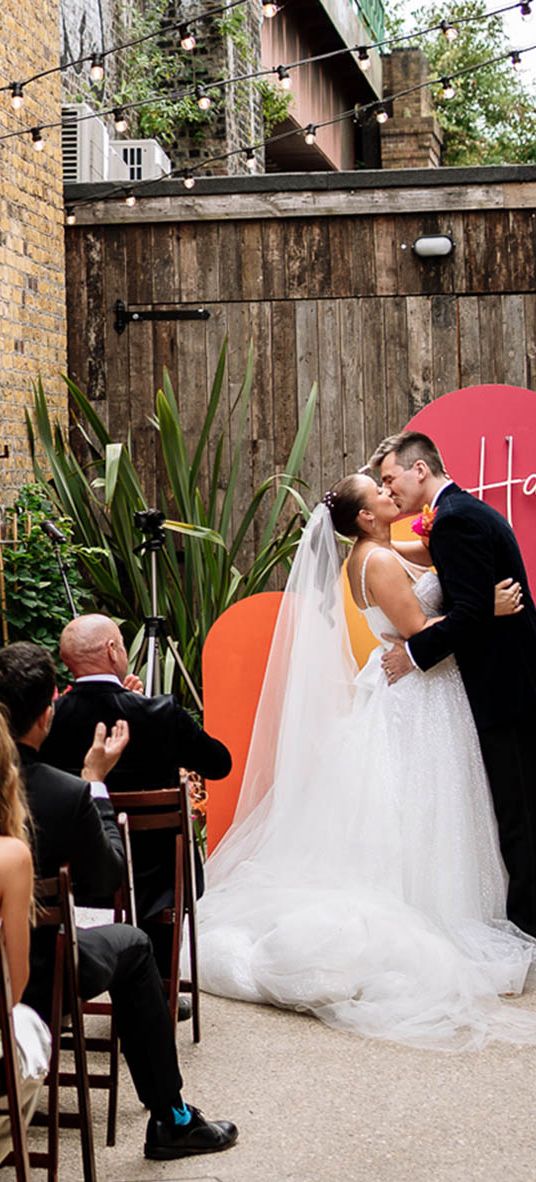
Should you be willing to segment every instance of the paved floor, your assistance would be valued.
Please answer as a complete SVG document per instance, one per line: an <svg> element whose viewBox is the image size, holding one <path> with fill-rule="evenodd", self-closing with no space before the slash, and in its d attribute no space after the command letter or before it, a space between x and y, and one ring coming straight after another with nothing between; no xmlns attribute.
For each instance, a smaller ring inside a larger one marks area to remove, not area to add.
<svg viewBox="0 0 536 1182"><path fill-rule="evenodd" d="M202 1043L194 1048L188 1023L179 1027L180 1056L186 1082L185 1096L211 1116L230 1116L241 1127L239 1144L223 1154L164 1164L146 1162L142 1156L146 1114L141 1110L125 1070L121 1072L119 1141L114 1149L104 1149L104 1097L97 1092L94 1102L99 1182L307 1182L505 1182L532 1182L536 1177L536 1050L496 1045L482 1052L459 1055L416 1051L332 1031L314 1019L302 1015L204 996ZM76 1131L62 1130L61 1182L79 1182L82 1176ZM522 1001L536 1010L536 986Z"/></svg>

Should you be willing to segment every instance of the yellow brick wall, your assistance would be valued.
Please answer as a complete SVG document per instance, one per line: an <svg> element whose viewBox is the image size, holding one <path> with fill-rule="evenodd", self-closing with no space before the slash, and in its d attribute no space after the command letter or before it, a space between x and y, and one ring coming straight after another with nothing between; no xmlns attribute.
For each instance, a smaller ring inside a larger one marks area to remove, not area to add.
<svg viewBox="0 0 536 1182"><path fill-rule="evenodd" d="M63 208L60 129L43 130L45 145L43 152L33 150L31 136L16 137L0 142L0 455L7 443L10 458L0 460L0 504L10 504L16 489L32 476L23 412L31 403L31 383L41 373L54 413L66 424L67 412L66 390L59 374L66 368L66 342ZM59 0L0 0L0 85L20 80L59 64ZM12 110L9 93L0 93L0 135L22 127L57 122L61 115L59 73L31 84L25 90L25 101L19 113Z"/></svg>

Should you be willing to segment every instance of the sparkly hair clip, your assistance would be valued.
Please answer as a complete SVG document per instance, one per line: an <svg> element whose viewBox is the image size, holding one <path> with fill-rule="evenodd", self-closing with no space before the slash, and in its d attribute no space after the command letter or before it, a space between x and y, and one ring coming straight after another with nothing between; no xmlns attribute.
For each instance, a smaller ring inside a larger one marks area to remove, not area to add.
<svg viewBox="0 0 536 1182"><path fill-rule="evenodd" d="M322 498L322 503L330 510L332 509L335 502L337 496L336 492L332 490L328 490Z"/></svg>

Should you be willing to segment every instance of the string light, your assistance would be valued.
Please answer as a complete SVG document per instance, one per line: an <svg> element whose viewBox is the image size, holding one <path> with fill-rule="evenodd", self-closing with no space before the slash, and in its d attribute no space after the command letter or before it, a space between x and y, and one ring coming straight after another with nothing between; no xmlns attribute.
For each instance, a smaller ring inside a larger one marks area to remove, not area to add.
<svg viewBox="0 0 536 1182"><path fill-rule="evenodd" d="M276 70L277 75L282 89L287 91L290 90L291 84L291 79L289 71L287 67L283 65L279 65Z"/></svg>
<svg viewBox="0 0 536 1182"><path fill-rule="evenodd" d="M37 127L31 128L31 133L33 145L34 150L39 152L43 150L44 146L44 140L43 140L41 128Z"/></svg>
<svg viewBox="0 0 536 1182"><path fill-rule="evenodd" d="M363 72L367 72L371 67L371 59L367 47L362 46L358 48L358 64L360 68Z"/></svg>
<svg viewBox="0 0 536 1182"><path fill-rule="evenodd" d="M195 179L187 169L183 175L183 184L186 189L189 190L193 189L195 185Z"/></svg>
<svg viewBox="0 0 536 1182"><path fill-rule="evenodd" d="M306 144L311 145L315 144L316 140L316 128L314 124L310 123L305 129L304 138Z"/></svg>
<svg viewBox="0 0 536 1182"><path fill-rule="evenodd" d="M452 42L456 40L459 34L459 30L446 19L440 21L440 28L448 42Z"/></svg>
<svg viewBox="0 0 536 1182"><path fill-rule="evenodd" d="M21 82L14 82L10 84L11 94L11 106L16 111L22 107L24 101L23 86Z"/></svg>
<svg viewBox="0 0 536 1182"><path fill-rule="evenodd" d="M94 53L91 58L90 73L90 78L93 83L98 83L102 81L104 77L104 57L102 53Z"/></svg>
<svg viewBox="0 0 536 1182"><path fill-rule="evenodd" d="M74 225L76 222L76 215L75 211L73 207L67 207L65 212L66 214L66 225Z"/></svg>
<svg viewBox="0 0 536 1182"><path fill-rule="evenodd" d="M532 16L532 9L529 0L522 0L520 7L521 16L522 20L526 22L530 20Z"/></svg>
<svg viewBox="0 0 536 1182"><path fill-rule="evenodd" d="M388 112L383 104L382 104L377 107L375 114L377 122L380 124L383 124L387 122L389 118Z"/></svg>
<svg viewBox="0 0 536 1182"><path fill-rule="evenodd" d="M130 193L125 196L125 202L126 206L130 207L134 207L137 201L136 194Z"/></svg>
<svg viewBox="0 0 536 1182"><path fill-rule="evenodd" d="M180 43L183 50L190 52L196 48L196 40L195 35L191 32L186 24L182 24L179 28Z"/></svg>
<svg viewBox="0 0 536 1182"><path fill-rule="evenodd" d="M195 95L199 109L206 112L212 105L212 100L210 96L207 92L203 84L198 84L195 89Z"/></svg>
<svg viewBox="0 0 536 1182"><path fill-rule="evenodd" d="M276 16L279 10L278 4L270 1L272 0L262 0L262 10L264 17L271 19Z"/></svg>
<svg viewBox="0 0 536 1182"><path fill-rule="evenodd" d="M516 50L511 53L510 60L513 68L516 72L520 70L522 66L521 53Z"/></svg>
<svg viewBox="0 0 536 1182"><path fill-rule="evenodd" d="M446 100L449 100L455 97L456 93L456 89L453 84L450 78L444 76L441 80L441 97Z"/></svg>
<svg viewBox="0 0 536 1182"><path fill-rule="evenodd" d="M127 128L127 120L124 111L120 108L116 108L113 112L114 124L115 130L118 134L124 132Z"/></svg>

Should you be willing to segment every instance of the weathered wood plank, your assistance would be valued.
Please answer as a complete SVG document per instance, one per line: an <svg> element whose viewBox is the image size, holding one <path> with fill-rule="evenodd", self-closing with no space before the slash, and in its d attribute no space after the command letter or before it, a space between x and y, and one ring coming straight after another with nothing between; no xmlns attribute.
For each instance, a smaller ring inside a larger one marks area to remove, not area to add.
<svg viewBox="0 0 536 1182"><path fill-rule="evenodd" d="M501 297L502 309L503 337L503 350L505 374L505 379L508 384L526 387L527 381L527 372L525 343L524 296L508 294Z"/></svg>
<svg viewBox="0 0 536 1182"><path fill-rule="evenodd" d="M319 359L318 320L317 314L318 302L314 300L296 301L295 307L296 329L297 402L299 416L303 411L314 382L319 380L320 363ZM314 501L319 494L322 470L321 457L321 439L320 398L317 397L314 420L302 469L302 477L307 483L311 491L310 495ZM307 489L304 496L308 499Z"/></svg>
<svg viewBox="0 0 536 1182"><path fill-rule="evenodd" d="M479 304L480 355L481 363L481 383L502 383L507 381L505 374L503 342L503 332L501 298L499 295L480 296Z"/></svg>
<svg viewBox="0 0 536 1182"><path fill-rule="evenodd" d="M197 445L206 414L208 395L208 384L206 364L205 323L201 321L180 321L173 326L176 334L178 394L181 421L185 432L189 455L192 456ZM199 480L203 495L206 499L208 480L208 462L205 455L200 471Z"/></svg>
<svg viewBox="0 0 536 1182"><path fill-rule="evenodd" d="M148 421L148 417L154 413L154 368L152 347L153 339L153 325L147 322L141 322L128 326L129 370L130 404L130 424L132 432L133 459L146 497L150 505L156 503L157 489L156 490L155 431Z"/></svg>
<svg viewBox="0 0 536 1182"><path fill-rule="evenodd" d="M343 411L341 394L340 357L339 301L318 300L318 339L320 368L319 373L320 415L322 429L322 445L321 449L322 471L322 485L327 489L344 474L342 462L344 447Z"/></svg>
<svg viewBox="0 0 536 1182"><path fill-rule="evenodd" d="M536 391L536 295L524 295L524 315L526 339L525 343L526 351L526 359L527 387Z"/></svg>
<svg viewBox="0 0 536 1182"><path fill-rule="evenodd" d="M459 388L481 384L480 329L478 296L467 296L458 299L459 372Z"/></svg>
<svg viewBox="0 0 536 1182"><path fill-rule="evenodd" d="M242 296L242 267L243 263L241 237L241 228L238 222L222 221L218 228L219 241L218 252L219 290L221 300L240 300Z"/></svg>
<svg viewBox="0 0 536 1182"><path fill-rule="evenodd" d="M431 297L407 297L408 348L408 370L410 394L410 411L412 415L432 400L433 393L432 377L433 373L431 319Z"/></svg>
<svg viewBox="0 0 536 1182"><path fill-rule="evenodd" d="M152 264L150 256L151 246L151 239L143 225L129 225L127 232L127 248L129 263L127 275L127 295L123 297L129 305L147 305L151 303L153 298L152 277Z"/></svg>
<svg viewBox="0 0 536 1182"><path fill-rule="evenodd" d="M234 450L238 438L239 416L238 396L245 373L250 337L251 337L250 304L232 303L228 308L229 356L228 354L230 427L231 450ZM251 432L251 403L246 423L240 471L235 492L232 521L234 531L251 501L252 479ZM243 547L241 568L252 561L254 551L251 536Z"/></svg>
<svg viewBox="0 0 536 1182"><path fill-rule="evenodd" d="M350 297L354 294L351 269L348 263L352 256L354 229L352 218L330 218L328 223L329 249L331 265L331 280L329 289L331 296L339 298Z"/></svg>
<svg viewBox="0 0 536 1182"><path fill-rule="evenodd" d="M297 427L297 371L296 348L296 318L294 301L277 301L272 304L272 317L274 416L274 458L276 470L283 473Z"/></svg>
<svg viewBox="0 0 536 1182"><path fill-rule="evenodd" d="M107 228L105 232L104 245L104 262L105 308L104 331L106 358L106 386L107 396L105 404L108 430L113 439L126 440L130 420L129 334L129 328L122 334L118 334L114 328L115 304L118 299L124 300L127 287L127 245L125 228L118 227L113 229Z"/></svg>
<svg viewBox="0 0 536 1182"><path fill-rule="evenodd" d="M361 303L354 298L340 301L339 312L340 334L341 385L343 424L343 449L341 474L346 474L356 471L365 461L364 390L363 381Z"/></svg>
<svg viewBox="0 0 536 1182"><path fill-rule="evenodd" d="M381 215L374 219L373 228L376 283L375 289L378 296L397 294L398 288L397 257L399 246L397 239L397 223L394 217Z"/></svg>
<svg viewBox="0 0 536 1182"><path fill-rule="evenodd" d="M218 258L219 248L219 230L217 224L211 223L209 224L196 224L194 228L195 274L191 276L189 291L196 293L189 297L197 301L218 300L220 295Z"/></svg>
<svg viewBox="0 0 536 1182"><path fill-rule="evenodd" d="M432 395L434 399L446 393L457 389L459 377L457 351L456 347L457 321L456 297L452 295L439 295L431 297L432 360Z"/></svg>
<svg viewBox="0 0 536 1182"><path fill-rule="evenodd" d="M70 286L69 314L67 318L67 342L68 372L75 383L86 391L88 382L88 352L85 344L87 313L86 244L88 236L87 231L83 233L66 233L66 255L65 264ZM117 231L113 232L115 238Z"/></svg>
<svg viewBox="0 0 536 1182"><path fill-rule="evenodd" d="M352 281L352 288L356 296L365 296L374 294L376 287L375 256L375 249L373 227L373 219L369 217L355 219L354 227L353 246L350 262Z"/></svg>
<svg viewBox="0 0 536 1182"><path fill-rule="evenodd" d="M178 242L178 271L177 276L181 302L197 302L198 296L197 227L191 223L180 226Z"/></svg>
<svg viewBox="0 0 536 1182"><path fill-rule="evenodd" d="M510 239L509 230L509 214L504 211L489 211L484 221L486 247L483 278L488 290L499 292L510 290L512 285Z"/></svg>
<svg viewBox="0 0 536 1182"><path fill-rule="evenodd" d="M387 423L385 381L385 363L384 330L381 300L368 298L360 300L362 320L362 345L365 431L365 451L367 459L379 442L387 433Z"/></svg>
<svg viewBox="0 0 536 1182"><path fill-rule="evenodd" d="M465 261L466 265L466 292L473 294L479 294L490 290L490 277L487 273L487 247L485 221L480 214L468 213L464 218Z"/></svg>
<svg viewBox="0 0 536 1182"><path fill-rule="evenodd" d="M311 226L304 220L293 220L285 225L285 241L284 252L285 256L286 278L285 292L288 298L306 298L310 293L309 235Z"/></svg>
<svg viewBox="0 0 536 1182"><path fill-rule="evenodd" d="M264 289L263 260L261 226L259 222L249 222L240 228L240 247L242 259L241 276L241 297L245 300L259 300L263 298Z"/></svg>
<svg viewBox="0 0 536 1182"><path fill-rule="evenodd" d="M263 294L265 299L272 300L284 298L286 291L285 253L285 227L283 222L276 220L263 221L261 228L263 256L264 289Z"/></svg>
<svg viewBox="0 0 536 1182"><path fill-rule="evenodd" d="M386 434L398 432L406 425L411 413L408 366L407 311L406 299L402 297L382 299L384 326L386 406L387 421Z"/></svg>
<svg viewBox="0 0 536 1182"><path fill-rule="evenodd" d="M151 227L150 236L150 257L145 259L144 265L149 271L151 279L151 300L152 304L173 303L180 301L180 288L178 246L179 235L177 230L174 226L166 224L156 224Z"/></svg>
<svg viewBox="0 0 536 1182"><path fill-rule="evenodd" d="M270 305L265 302L256 302L249 305L251 339L253 344L254 372L251 402L251 448L252 470L252 493L269 476L275 472L274 439L274 405L272 371L272 322ZM273 493L271 489L266 495L256 515L252 528L253 545L256 550L273 501Z"/></svg>
<svg viewBox="0 0 536 1182"><path fill-rule="evenodd" d="M230 416L229 393L229 368L227 363L224 373L219 404L210 434L208 446L208 469L212 481L216 449L220 436L223 436L223 448L218 480L218 512L220 512L224 494L228 484L230 465ZM211 392L221 351L228 332L227 306L223 304L214 304L210 306L211 317L206 323L205 340L207 379L207 393Z"/></svg>

